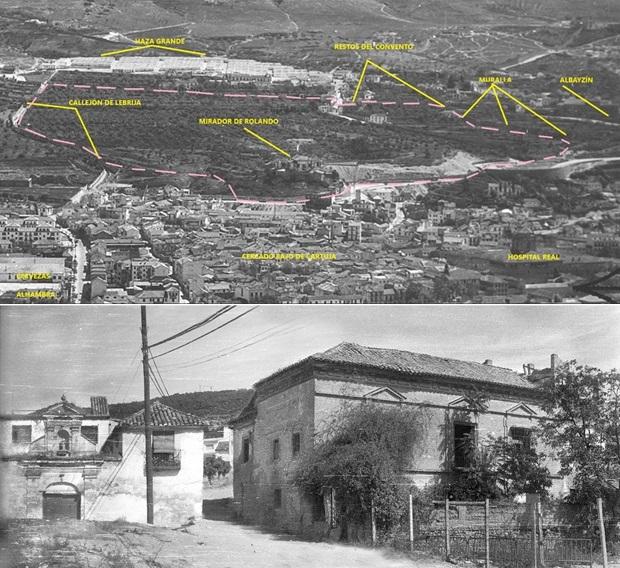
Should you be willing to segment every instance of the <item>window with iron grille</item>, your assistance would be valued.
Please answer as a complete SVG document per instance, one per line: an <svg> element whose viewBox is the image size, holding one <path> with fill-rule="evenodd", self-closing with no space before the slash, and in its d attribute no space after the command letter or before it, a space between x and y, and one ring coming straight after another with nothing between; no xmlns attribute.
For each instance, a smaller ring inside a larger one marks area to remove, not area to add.
<svg viewBox="0 0 620 568"><path fill-rule="evenodd" d="M282 504L282 490L280 489L275 489L274 492L274 508L278 509L281 508Z"/></svg>
<svg viewBox="0 0 620 568"><path fill-rule="evenodd" d="M531 445L532 432L530 428L516 427L511 427L509 431L510 438L516 442L523 445L525 448L529 448Z"/></svg>
<svg viewBox="0 0 620 568"><path fill-rule="evenodd" d="M152 446L154 459L158 459L162 460L169 459L173 459L175 453L174 432L162 431L154 431L152 435Z"/></svg>
<svg viewBox="0 0 620 568"><path fill-rule="evenodd" d="M275 461L279 460L280 456L280 443L279 439L275 439L274 441L273 439L273 461Z"/></svg>

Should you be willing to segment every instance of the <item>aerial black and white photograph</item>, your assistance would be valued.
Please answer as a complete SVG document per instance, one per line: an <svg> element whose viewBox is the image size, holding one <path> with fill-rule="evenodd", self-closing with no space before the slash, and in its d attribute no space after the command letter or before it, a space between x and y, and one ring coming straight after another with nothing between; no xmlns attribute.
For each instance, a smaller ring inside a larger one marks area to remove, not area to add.
<svg viewBox="0 0 620 568"><path fill-rule="evenodd" d="M620 178L620 3L614 0L179 0L0 0L0 304L99 303L108 304L213 303L352 304L443 303L617 303L620 292Z"/></svg>
<svg viewBox="0 0 620 568"><path fill-rule="evenodd" d="M13 306L0 307L0 460L2 536L0 556L4 567L196 568L205 566L442 568L479 566L503 568L574 566L618 566L620 562L620 375L620 310L610 306L227 306L112 306L28 308Z"/></svg>

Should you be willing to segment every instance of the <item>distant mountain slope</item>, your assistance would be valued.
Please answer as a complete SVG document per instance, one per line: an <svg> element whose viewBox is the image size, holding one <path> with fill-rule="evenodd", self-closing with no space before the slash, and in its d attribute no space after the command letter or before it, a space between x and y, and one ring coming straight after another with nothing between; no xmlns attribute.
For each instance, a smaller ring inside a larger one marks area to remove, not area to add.
<svg viewBox="0 0 620 568"><path fill-rule="evenodd" d="M212 419L214 423L220 425L238 414L247 403L252 395L253 390L247 389L181 393L165 397L160 397L153 400L159 400L165 404L182 411L191 413L205 418ZM135 401L133 402L110 404L110 413L113 418L123 418L143 408L143 401Z"/></svg>

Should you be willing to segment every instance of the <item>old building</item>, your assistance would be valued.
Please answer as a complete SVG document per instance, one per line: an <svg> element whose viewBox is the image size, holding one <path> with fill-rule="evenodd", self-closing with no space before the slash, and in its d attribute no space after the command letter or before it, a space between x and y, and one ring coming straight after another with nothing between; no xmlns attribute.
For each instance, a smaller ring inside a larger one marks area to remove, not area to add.
<svg viewBox="0 0 620 568"><path fill-rule="evenodd" d="M70 518L100 520L122 519L133 522L146 522L146 499L144 413L143 409L121 421L110 418L107 402L104 397L91 397L91 408L81 408L63 398L60 402L28 414L3 416L0 420L0 431L2 448L0 472L3 481L0 498L2 518ZM154 401L152 405L154 492L154 523L164 525L177 524L202 513L203 447L203 433L207 425L202 419Z"/></svg>
<svg viewBox="0 0 620 568"><path fill-rule="evenodd" d="M490 360L477 363L389 349L372 348L343 342L334 348L311 356L285 368L255 384L256 393L250 403L232 423L234 430L234 495L239 514L247 521L273 524L292 529L321 528L324 508L316 503L316 496L304 495L291 483L299 458L346 405L368 402L384 405L404 405L426 408L428 425L423 441L414 449L410 467L402 473L419 487L439 478L455 476L465 464L467 439L483 440L489 436L508 436L521 440L528 439L534 426L544 417L539 405L539 385L509 369L495 366ZM489 398L485 411L474 412L470 406L471 393L482 392ZM558 464L548 463L554 482L552 491L558 493L563 489Z"/></svg>

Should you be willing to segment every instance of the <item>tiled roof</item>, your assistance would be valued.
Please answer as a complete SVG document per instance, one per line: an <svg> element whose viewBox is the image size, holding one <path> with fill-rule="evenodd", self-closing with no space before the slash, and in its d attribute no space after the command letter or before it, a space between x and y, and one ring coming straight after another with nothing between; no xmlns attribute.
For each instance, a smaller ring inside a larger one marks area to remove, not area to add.
<svg viewBox="0 0 620 568"><path fill-rule="evenodd" d="M208 422L204 419L200 417L174 409L158 401L151 403L151 422L154 427L160 427L177 426L182 427L193 426L197 426L201 427L208 426ZM121 426L126 426L135 427L144 426L144 408L126 418L121 422Z"/></svg>
<svg viewBox="0 0 620 568"><path fill-rule="evenodd" d="M393 349L377 348L363 346L352 343L342 343L326 351L311 356L309 360L358 365L365 367L398 372L411 375L426 375L451 378L458 378L489 383L533 389L538 388L511 369L496 366Z"/></svg>

